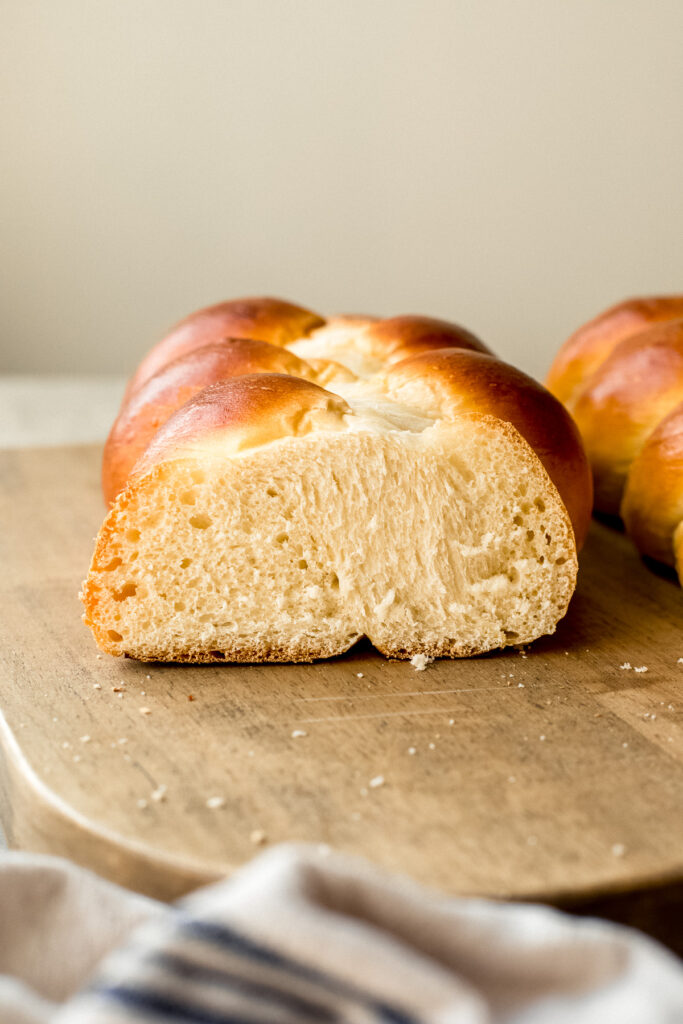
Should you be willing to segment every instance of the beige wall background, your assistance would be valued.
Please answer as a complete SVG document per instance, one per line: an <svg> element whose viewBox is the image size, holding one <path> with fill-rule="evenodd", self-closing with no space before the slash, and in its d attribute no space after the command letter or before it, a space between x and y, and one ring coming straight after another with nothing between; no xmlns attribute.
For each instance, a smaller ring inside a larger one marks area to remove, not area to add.
<svg viewBox="0 0 683 1024"><path fill-rule="evenodd" d="M1 246L0 370L6 372L126 372L168 325L202 304L247 294L280 294L322 311L422 312L453 318L475 330L506 358L542 375L557 346L577 324L628 293L683 290L683 2L677 0L220 0L5 0L1 5Z"/></svg>

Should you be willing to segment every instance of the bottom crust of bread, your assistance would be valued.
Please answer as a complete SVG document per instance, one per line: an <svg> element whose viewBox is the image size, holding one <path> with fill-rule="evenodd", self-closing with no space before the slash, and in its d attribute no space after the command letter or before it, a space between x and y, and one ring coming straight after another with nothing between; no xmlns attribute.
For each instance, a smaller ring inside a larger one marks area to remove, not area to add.
<svg viewBox="0 0 683 1024"><path fill-rule="evenodd" d="M538 459L513 427L493 417L472 414L416 432L326 431L300 438L287 438L226 458L218 443L161 463L132 479L104 522L82 595L86 620L103 651L147 661L210 662L309 662L342 654L364 636L387 658L464 657L511 644L524 644L553 631L566 610L575 586L577 565L574 536L565 507Z"/></svg>

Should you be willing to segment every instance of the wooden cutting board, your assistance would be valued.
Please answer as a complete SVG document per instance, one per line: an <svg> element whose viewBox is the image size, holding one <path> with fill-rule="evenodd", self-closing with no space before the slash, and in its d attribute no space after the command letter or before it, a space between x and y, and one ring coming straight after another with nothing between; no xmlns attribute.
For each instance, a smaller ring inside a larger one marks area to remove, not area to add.
<svg viewBox="0 0 683 1024"><path fill-rule="evenodd" d="M581 561L580 586L556 636L539 641L524 654L511 650L472 659L434 663L422 672L359 647L343 658L310 666L151 666L100 655L80 616L77 594L103 513L98 480L99 450L92 446L0 452L1 639L0 664L0 814L11 846L63 854L137 890L169 899L250 859L261 844L293 839L328 844L452 893L544 900L594 910L632 921L678 942L683 901L683 596L677 584L644 568L624 536L596 522Z"/></svg>

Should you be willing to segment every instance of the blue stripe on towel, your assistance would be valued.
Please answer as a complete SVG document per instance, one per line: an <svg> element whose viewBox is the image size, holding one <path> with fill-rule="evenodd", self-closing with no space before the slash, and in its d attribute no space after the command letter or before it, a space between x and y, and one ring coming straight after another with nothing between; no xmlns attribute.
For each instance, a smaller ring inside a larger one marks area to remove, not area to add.
<svg viewBox="0 0 683 1024"><path fill-rule="evenodd" d="M159 1016L175 1021L191 1022L191 1024L272 1024L272 1019L255 1016L250 1012L248 1017L238 1016L211 1011L192 1005L143 989L132 988L122 985L96 987L93 992L98 996L108 998L136 1014L142 1013L151 1016Z"/></svg>
<svg viewBox="0 0 683 1024"><path fill-rule="evenodd" d="M180 931L187 935L272 967L281 969L292 975L318 985L335 994L364 1005L386 1024L419 1024L417 1019L375 998L366 992L316 969L307 966L263 946L223 925L191 919L185 919L180 926Z"/></svg>
<svg viewBox="0 0 683 1024"><path fill-rule="evenodd" d="M301 1018L311 1019L322 1024L333 1024L339 1020L338 1013L324 1004L297 995L267 982L255 981L233 972L221 968L207 967L176 954L161 953L150 959L177 978L209 985L217 985L251 998L273 1002L277 1006L294 1012Z"/></svg>

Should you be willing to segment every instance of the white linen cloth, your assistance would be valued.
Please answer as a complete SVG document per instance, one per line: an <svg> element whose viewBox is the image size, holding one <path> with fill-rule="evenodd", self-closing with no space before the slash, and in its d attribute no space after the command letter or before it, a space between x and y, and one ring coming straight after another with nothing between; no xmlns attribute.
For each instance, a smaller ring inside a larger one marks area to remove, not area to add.
<svg viewBox="0 0 683 1024"><path fill-rule="evenodd" d="M597 920L573 918L544 907L447 898L365 864L314 847L287 845L268 850L229 880L206 887L170 907L130 893L62 860L17 852L0 855L0 1023L7 1024L129 1024L133 1022L220 1024L375 1024L680 1024L683 1020L683 967L673 955L638 932Z"/></svg>

